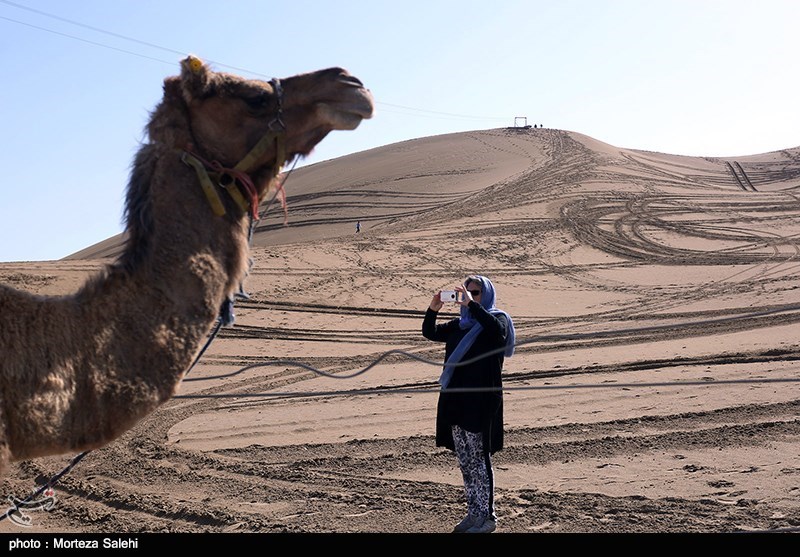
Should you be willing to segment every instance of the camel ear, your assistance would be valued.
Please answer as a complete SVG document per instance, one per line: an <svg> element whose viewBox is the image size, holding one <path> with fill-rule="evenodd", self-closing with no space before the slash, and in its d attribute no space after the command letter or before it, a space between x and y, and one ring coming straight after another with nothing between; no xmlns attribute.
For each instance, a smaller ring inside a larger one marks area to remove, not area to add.
<svg viewBox="0 0 800 557"><path fill-rule="evenodd" d="M173 76L165 79L163 84L164 98L165 101L181 101L183 98L182 85L181 78Z"/></svg>
<svg viewBox="0 0 800 557"><path fill-rule="evenodd" d="M183 94L188 102L195 98L201 98L205 97L209 94L211 87L211 76L212 72L204 62L198 58L191 55L181 61L181 79Z"/></svg>

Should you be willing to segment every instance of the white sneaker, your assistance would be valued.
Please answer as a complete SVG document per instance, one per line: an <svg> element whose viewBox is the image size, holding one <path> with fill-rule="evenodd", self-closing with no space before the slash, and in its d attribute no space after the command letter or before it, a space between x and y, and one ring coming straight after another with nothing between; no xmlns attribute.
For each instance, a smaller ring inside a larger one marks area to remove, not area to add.
<svg viewBox="0 0 800 557"><path fill-rule="evenodd" d="M472 516L468 514L465 518L454 527L453 533L461 533L465 532L471 528L475 524L475 520Z"/></svg>
<svg viewBox="0 0 800 557"><path fill-rule="evenodd" d="M480 524L476 524L466 530L466 533L490 533L496 531L496 519L489 517Z"/></svg>

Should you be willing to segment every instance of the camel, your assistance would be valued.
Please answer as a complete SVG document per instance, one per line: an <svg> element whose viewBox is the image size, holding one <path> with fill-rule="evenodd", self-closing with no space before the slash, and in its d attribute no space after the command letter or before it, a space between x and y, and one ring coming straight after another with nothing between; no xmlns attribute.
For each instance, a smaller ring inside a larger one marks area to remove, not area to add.
<svg viewBox="0 0 800 557"><path fill-rule="evenodd" d="M38 296L0 285L0 433L0 477L5 476L12 462L100 448L107 445L175 395L183 377L220 319L222 309L239 291L248 271L251 228L258 219L259 204L280 191L279 173L284 164L309 153L331 130L351 130L373 115L374 105L370 91L344 69L331 68L271 81L254 80L212 70L207 63L192 55L180 61L180 74L163 80L163 95L145 127L147 137L133 159L125 202L125 247L121 255L72 294L63 296Z"/></svg>

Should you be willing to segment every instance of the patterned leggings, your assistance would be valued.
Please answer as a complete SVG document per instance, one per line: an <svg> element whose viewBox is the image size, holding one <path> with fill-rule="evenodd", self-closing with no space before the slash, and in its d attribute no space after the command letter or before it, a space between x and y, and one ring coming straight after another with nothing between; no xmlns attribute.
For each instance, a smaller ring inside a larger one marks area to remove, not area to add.
<svg viewBox="0 0 800 557"><path fill-rule="evenodd" d="M455 424L452 428L455 450L463 478L468 507L469 515L482 521L488 518L496 519L494 504L494 479L490 453L483 449L482 433L468 432Z"/></svg>

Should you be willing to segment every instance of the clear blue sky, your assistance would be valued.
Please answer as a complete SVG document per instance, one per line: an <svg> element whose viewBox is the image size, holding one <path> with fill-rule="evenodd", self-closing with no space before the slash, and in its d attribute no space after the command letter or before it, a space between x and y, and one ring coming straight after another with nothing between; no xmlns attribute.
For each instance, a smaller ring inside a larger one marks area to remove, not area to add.
<svg viewBox="0 0 800 557"><path fill-rule="evenodd" d="M2 196L0 203L0 261L56 260L120 232L124 195L131 160L141 140L148 115L160 98L162 80L178 72L178 61L189 52L201 56L218 69L266 79L341 65L363 80L376 98L377 115L355 131L331 133L303 165L409 139L469 130L511 126L518 115L527 117L528 123L580 132L616 146L696 156L741 156L800 146L800 123L797 37L800 3L796 0L405 0L401 2L366 0L0 0L0 50L5 77L0 93Z"/></svg>

